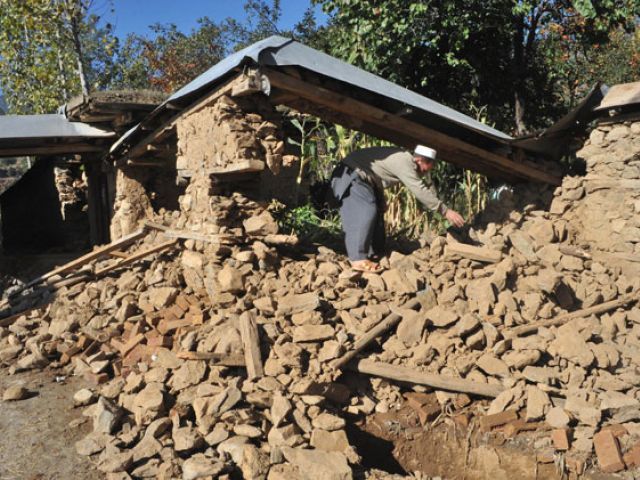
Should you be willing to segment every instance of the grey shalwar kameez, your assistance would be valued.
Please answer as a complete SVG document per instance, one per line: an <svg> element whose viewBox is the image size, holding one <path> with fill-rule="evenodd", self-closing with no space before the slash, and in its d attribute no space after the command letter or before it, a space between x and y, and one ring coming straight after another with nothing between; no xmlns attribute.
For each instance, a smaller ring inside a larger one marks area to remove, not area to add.
<svg viewBox="0 0 640 480"><path fill-rule="evenodd" d="M417 171L412 153L393 147L374 147L356 151L347 156L333 172L331 183L333 193L340 206L340 211L348 257L353 261L363 260L374 254L380 255L384 254L384 242L385 238L383 216L385 208L383 190L401 181L426 209L438 211L444 215L447 210L446 205L439 200L433 187L425 184Z"/></svg>

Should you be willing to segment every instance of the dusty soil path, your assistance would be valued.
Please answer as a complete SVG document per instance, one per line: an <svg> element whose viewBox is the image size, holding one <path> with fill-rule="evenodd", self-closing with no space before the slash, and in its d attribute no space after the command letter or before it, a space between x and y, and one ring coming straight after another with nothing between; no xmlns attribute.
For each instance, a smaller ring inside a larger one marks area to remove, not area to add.
<svg viewBox="0 0 640 480"><path fill-rule="evenodd" d="M72 397L77 390L83 387L82 379L70 377L58 384L55 380L57 373L52 371L30 372L10 376L6 369L0 369L0 395L8 386L18 383L28 388L32 395L25 400L14 402L0 402L0 480L69 480L74 479L93 480L104 479L103 475L94 468L87 459L78 455L75 450L74 444L91 430L90 420L82 416L81 409L74 409Z"/></svg>

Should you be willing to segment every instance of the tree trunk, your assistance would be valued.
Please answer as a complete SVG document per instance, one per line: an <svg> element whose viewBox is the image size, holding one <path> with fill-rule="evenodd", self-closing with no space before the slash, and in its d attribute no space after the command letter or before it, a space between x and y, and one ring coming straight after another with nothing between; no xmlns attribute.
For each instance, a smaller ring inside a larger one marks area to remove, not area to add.
<svg viewBox="0 0 640 480"><path fill-rule="evenodd" d="M524 60L524 33L525 27L523 18L520 16L514 19L516 26L513 39L513 44L514 54L512 67L514 86L514 121L517 135L521 135L527 130L524 121L525 108L523 94L525 77Z"/></svg>
<svg viewBox="0 0 640 480"><path fill-rule="evenodd" d="M82 15L82 7L81 0L67 0L67 10L69 17L70 26L72 38L77 59L77 68L81 86L82 94L86 96L89 94L89 89L84 68L84 61L82 47L80 39L79 26L79 20Z"/></svg>

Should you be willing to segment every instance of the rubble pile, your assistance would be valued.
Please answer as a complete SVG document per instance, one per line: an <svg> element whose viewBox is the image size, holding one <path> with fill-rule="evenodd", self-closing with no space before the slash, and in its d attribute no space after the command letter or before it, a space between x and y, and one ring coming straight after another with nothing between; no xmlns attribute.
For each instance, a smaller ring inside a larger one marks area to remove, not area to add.
<svg viewBox="0 0 640 480"><path fill-rule="evenodd" d="M513 436L534 429L539 462L552 462L562 454L569 470L581 474L595 451L600 469L609 473L640 466L640 308L635 303L640 281L620 266L596 259L600 253L637 253L637 244L625 231L638 228L638 194L629 189L614 211L598 191L588 189L593 175L628 178L627 169L638 172L635 138L604 126L596 129L582 152L590 171L585 178L568 178L555 191L523 186L488 209L468 232L475 245L462 245L452 238L438 237L408 256L393 252L382 275L352 272L345 257L321 246L314 255L290 255L290 238L278 234L277 225L264 206L240 194L220 196L207 177L192 177L176 211L160 211L132 252L141 251L172 238L181 238L174 248L156 253L97 279L61 287L45 314L25 314L0 329L0 361L14 372L51 365L85 377L94 386L77 392L74 401L93 422L93 432L75 446L80 454L90 456L110 479L145 478L228 478L240 471L244 479L350 479L355 473L383 479L381 472L362 472L360 452L349 442L348 419L410 406L424 427L438 417L467 428ZM434 374L439 378L464 380L457 384L490 386L497 393L488 401L456 389L435 390L410 379L398 384L382 378L395 368ZM380 335L363 356L386 368L364 382L353 363L341 371L336 362L353 349L356 341L382 322L389 322L390 331ZM583 226L585 209L618 234L611 243L594 243ZM94 274L115 261L102 259L89 265ZM596 139L608 149L594 155ZM640 124L623 127L634 133Z"/></svg>

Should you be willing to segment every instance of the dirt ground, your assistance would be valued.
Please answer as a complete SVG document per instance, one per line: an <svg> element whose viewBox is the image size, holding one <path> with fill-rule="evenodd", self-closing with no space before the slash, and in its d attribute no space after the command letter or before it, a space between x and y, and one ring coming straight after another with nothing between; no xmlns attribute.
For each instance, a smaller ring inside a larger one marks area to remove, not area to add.
<svg viewBox="0 0 640 480"><path fill-rule="evenodd" d="M532 446L536 439L548 436L548 432L534 432L530 435L522 434L510 441L498 434L484 434L475 429L468 430L458 426L436 421L434 425L421 426L412 410L406 406L396 412L376 413L351 428L349 437L363 457L363 467L383 470L390 473L403 474L421 472L431 477L438 477L449 480L506 480L510 479L535 480L559 480L576 477L561 474L559 467L565 461L559 454L554 463L536 463L536 451ZM581 478L588 480L609 480L620 479L620 475L611 475L587 471Z"/></svg>
<svg viewBox="0 0 640 480"><path fill-rule="evenodd" d="M73 394L84 386L81 378L69 377L61 382L56 382L56 376L60 374L50 370L9 375L7 369L0 369L0 393L13 384L23 384L31 392L31 396L25 400L14 402L1 402L0 425L0 480L69 480L73 479L96 480L105 478L100 472L96 471L87 459L78 455L75 450L74 444L91 430L90 420L82 416L81 409L73 408Z"/></svg>

